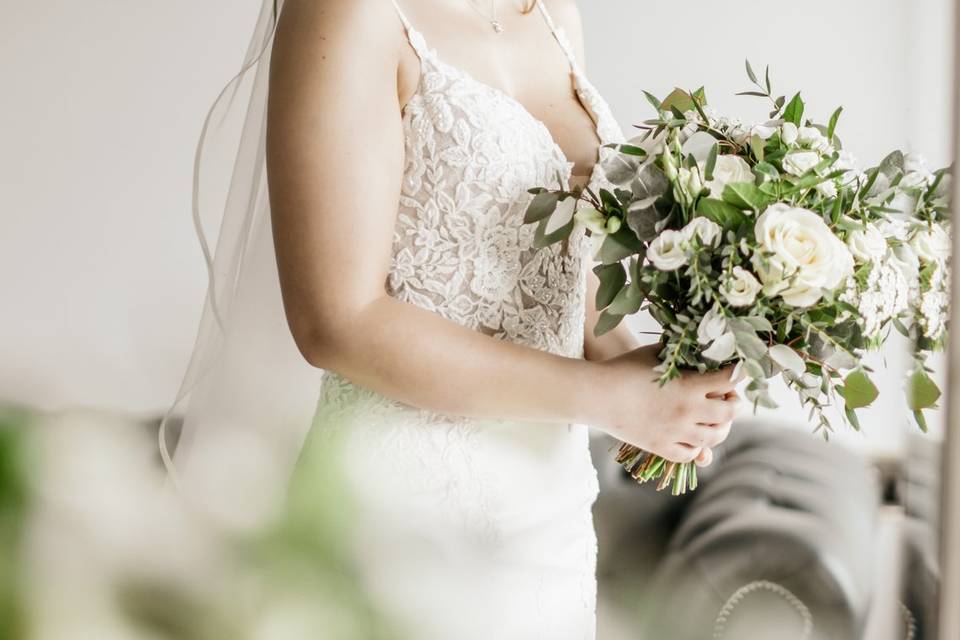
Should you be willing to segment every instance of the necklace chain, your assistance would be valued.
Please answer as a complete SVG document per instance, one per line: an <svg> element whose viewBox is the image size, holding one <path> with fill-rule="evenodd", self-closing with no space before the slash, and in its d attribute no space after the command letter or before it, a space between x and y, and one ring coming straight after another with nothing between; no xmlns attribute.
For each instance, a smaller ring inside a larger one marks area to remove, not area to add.
<svg viewBox="0 0 960 640"><path fill-rule="evenodd" d="M471 7L471 8L489 22L494 32L498 34L502 33L504 29L502 23L497 19L496 12L496 0L490 0L490 13L488 15L481 11L476 5L473 0L466 0Z"/></svg>

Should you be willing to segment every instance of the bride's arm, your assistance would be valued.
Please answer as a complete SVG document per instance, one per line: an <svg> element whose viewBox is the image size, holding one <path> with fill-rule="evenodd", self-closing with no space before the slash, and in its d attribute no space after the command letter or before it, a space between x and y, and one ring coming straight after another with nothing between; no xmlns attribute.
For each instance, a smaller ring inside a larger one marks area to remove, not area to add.
<svg viewBox="0 0 960 640"><path fill-rule="evenodd" d="M284 304L291 332L305 358L316 366L338 372L358 384L405 403L435 411L472 416L592 424L616 434L623 439L676 460L692 459L698 446L711 446L726 436L723 431L701 425L730 420L736 403L708 398L709 393L730 386L727 374L688 375L659 389L652 381L654 360L642 351L604 364L564 357L490 337L459 325L435 313L390 297L385 291L404 164L403 138L398 97L398 67L406 43L391 4L380 0L286 0L274 46L268 112L267 158L274 236Z"/></svg>

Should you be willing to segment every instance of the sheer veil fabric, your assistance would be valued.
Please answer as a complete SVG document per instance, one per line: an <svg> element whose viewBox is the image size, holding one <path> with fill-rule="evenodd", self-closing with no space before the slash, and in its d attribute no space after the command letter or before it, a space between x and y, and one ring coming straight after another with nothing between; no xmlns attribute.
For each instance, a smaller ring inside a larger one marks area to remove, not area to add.
<svg viewBox="0 0 960 640"><path fill-rule="evenodd" d="M235 526L254 524L276 507L311 421L323 371L308 364L299 352L288 329L282 303L271 228L265 157L268 82L272 43L283 0L264 0L242 67L217 98L207 116L196 150L193 190L193 220L208 269L208 288L194 348L178 393L162 419L158 444L170 481L189 505ZM170 454L168 422L176 416L183 416L182 431L175 453ZM217 230L216 243L211 244L211 230Z"/></svg>

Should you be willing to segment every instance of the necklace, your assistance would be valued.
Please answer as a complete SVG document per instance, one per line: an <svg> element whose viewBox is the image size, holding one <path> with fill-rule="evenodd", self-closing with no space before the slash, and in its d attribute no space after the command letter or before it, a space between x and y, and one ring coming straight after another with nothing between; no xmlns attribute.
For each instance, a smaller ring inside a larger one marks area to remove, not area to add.
<svg viewBox="0 0 960 640"><path fill-rule="evenodd" d="M504 29L503 24L497 19L496 12L496 0L490 0L490 13L488 15L483 12L474 4L473 0L467 0L468 4L480 15L489 22L494 32L498 34L503 33Z"/></svg>

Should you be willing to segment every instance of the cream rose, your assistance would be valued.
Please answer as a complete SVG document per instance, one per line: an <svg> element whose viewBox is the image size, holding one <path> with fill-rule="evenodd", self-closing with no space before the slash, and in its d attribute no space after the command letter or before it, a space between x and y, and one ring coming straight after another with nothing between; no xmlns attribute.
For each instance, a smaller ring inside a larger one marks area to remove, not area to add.
<svg viewBox="0 0 960 640"><path fill-rule="evenodd" d="M665 230L651 242L647 250L646 256L655 267L662 271L670 271L675 270L687 264L688 258L685 251L686 237L681 231L673 230Z"/></svg>
<svg viewBox="0 0 960 640"><path fill-rule="evenodd" d="M754 182L755 176L750 166L742 157L735 155L719 155L713 173L713 178L706 183L713 198L721 199L724 188L727 184L739 182Z"/></svg>
<svg viewBox="0 0 960 640"><path fill-rule="evenodd" d="M810 151L793 151L786 154L782 160L783 167L786 172L796 176L802 176L815 167L820 161L820 157L816 152Z"/></svg>
<svg viewBox="0 0 960 640"><path fill-rule="evenodd" d="M814 304L822 297L824 290L835 290L843 280L853 272L853 257L847 248L816 213L777 202L767 208L757 219L755 234L760 250L753 258L753 263L768 296L780 295L786 304L797 307L806 307Z"/></svg>
<svg viewBox="0 0 960 640"><path fill-rule="evenodd" d="M761 291L762 285L753 274L739 266L732 268L731 276L726 281L720 292L730 305L734 307L746 307L752 305L756 299L757 294Z"/></svg>
<svg viewBox="0 0 960 640"><path fill-rule="evenodd" d="M696 238L698 238L703 246L716 246L719 242L722 233L722 229L718 224L711 220L701 216L691 220L681 231L685 239L689 242Z"/></svg>
<svg viewBox="0 0 960 640"><path fill-rule="evenodd" d="M909 244L921 261L929 263L936 263L945 261L950 254L950 240L949 236L942 226L934 224L914 232Z"/></svg>
<svg viewBox="0 0 960 640"><path fill-rule="evenodd" d="M847 246L854 257L861 262L868 262L882 260L887 254L887 250L888 246L885 238L875 225L870 224L864 229L858 229L851 232L847 238Z"/></svg>

